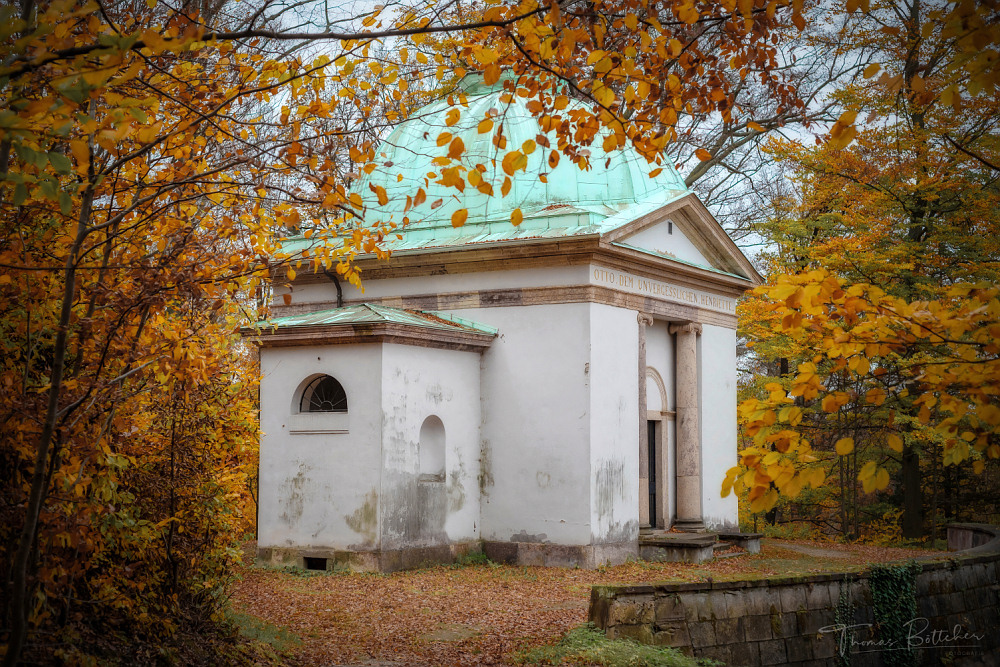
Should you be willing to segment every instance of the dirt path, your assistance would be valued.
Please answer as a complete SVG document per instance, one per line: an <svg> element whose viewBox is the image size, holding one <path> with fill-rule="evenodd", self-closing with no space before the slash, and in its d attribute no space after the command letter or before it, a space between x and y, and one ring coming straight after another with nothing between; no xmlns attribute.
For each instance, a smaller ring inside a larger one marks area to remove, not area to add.
<svg viewBox="0 0 1000 667"><path fill-rule="evenodd" d="M303 641L294 651L296 664L313 666L354 665L385 667L392 665L432 665L509 664L511 654L526 647L552 642L571 628L586 621L591 586L601 584L744 578L864 568L868 563L907 559L929 551L766 541L761 554L729 558L702 565L637 563L596 570L486 565L432 568L390 575L293 573L259 568L246 568L233 596L234 606L294 633Z"/></svg>

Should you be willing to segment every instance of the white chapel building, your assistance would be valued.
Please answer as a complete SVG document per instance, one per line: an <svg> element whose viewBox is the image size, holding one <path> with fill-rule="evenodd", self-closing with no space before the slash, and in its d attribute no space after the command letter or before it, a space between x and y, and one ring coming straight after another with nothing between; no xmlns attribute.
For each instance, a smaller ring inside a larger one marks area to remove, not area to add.
<svg viewBox="0 0 1000 667"><path fill-rule="evenodd" d="M258 559L265 562L389 571L447 560L482 549L493 559L524 564L596 566L637 557L640 530L674 528L693 531L737 528L737 499L719 496L724 475L736 462L736 300L762 278L671 166L652 179L649 165L630 149L604 153L595 141L586 172L564 158L554 169L548 165L550 149L536 148L505 198L435 185L429 173L440 175L438 137L445 130L464 141L463 167L483 165L498 184L504 177L492 132L478 133L477 124L489 113L502 128L509 149L536 138L540 129L520 98L502 102L502 87L466 80L462 121L449 127L447 102L433 103L396 128L380 149L382 166L355 186L371 200L371 183L389 191L389 204L365 211L366 222L415 220L390 241L391 260L359 256L364 291L320 273L300 272L292 283L276 276L274 318L247 333L260 347L261 405ZM427 181L428 201L405 212L405 196ZM470 212L464 227L452 227L451 214L462 207ZM515 228L509 218L519 207L524 221ZM306 249L310 241L299 237L288 244Z"/></svg>

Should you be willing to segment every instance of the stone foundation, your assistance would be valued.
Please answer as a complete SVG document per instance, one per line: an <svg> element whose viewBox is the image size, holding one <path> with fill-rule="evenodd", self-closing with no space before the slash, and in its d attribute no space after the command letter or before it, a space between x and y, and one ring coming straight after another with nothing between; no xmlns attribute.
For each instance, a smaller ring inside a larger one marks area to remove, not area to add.
<svg viewBox="0 0 1000 667"><path fill-rule="evenodd" d="M375 551L351 551L334 549L314 548L257 547L256 564L266 566L293 566L306 569L306 559L326 559L326 570L342 568L360 572L392 572L454 562L461 557L482 553L482 546L479 541L465 543Z"/></svg>
<svg viewBox="0 0 1000 667"><path fill-rule="evenodd" d="M591 569L605 565L617 565L638 557L636 542L596 545L562 545L546 543L486 541L483 545L483 550L487 557L496 562L519 565L566 567L577 567Z"/></svg>

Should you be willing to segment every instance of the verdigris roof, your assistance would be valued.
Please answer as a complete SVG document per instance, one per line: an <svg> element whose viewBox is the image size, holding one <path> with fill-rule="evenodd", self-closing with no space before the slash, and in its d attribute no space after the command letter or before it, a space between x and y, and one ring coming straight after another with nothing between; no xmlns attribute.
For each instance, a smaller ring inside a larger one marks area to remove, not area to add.
<svg viewBox="0 0 1000 667"><path fill-rule="evenodd" d="M364 225L391 221L401 228L402 239L390 238L385 246L392 251L540 238L600 234L635 219L641 212L630 209L660 206L691 193L672 165L651 165L630 146L606 152L602 147L603 135L598 135L589 147L589 169L583 170L562 154L556 167L548 166L551 149L538 145L527 157L527 167L513 173L509 195L502 197L499 191L506 175L501 164L505 154L537 139L542 132L525 99L514 95L510 101L501 101L504 91L502 81L487 87L478 75L467 77L462 83L467 102L457 123L447 124L455 108L444 99L421 109L388 136L375 157L380 166L357 182L353 190L365 198ZM492 183L496 195L491 196L466 183L462 192L439 182L445 169L459 165L463 176L480 165L484 181ZM448 142L461 138L465 150L460 160L446 166L433 162L447 153L447 144L437 145L442 133L448 133ZM424 187L427 200L406 210L407 195L414 195L419 187ZM452 213L463 208L469 212L465 226L452 227ZM507 147L499 150L492 141L497 127L502 125ZM284 249L293 251L314 243L306 239L289 239ZM389 200L385 205L378 205L371 186L384 188ZM495 128L481 134L477 126L491 112ZM524 220L517 228L510 221L513 210L520 209ZM572 101L562 112L564 118L583 105ZM557 143L554 132L547 135L553 147ZM654 179L648 176L658 166L662 170ZM540 180L539 174L546 174L547 183Z"/></svg>
<svg viewBox="0 0 1000 667"><path fill-rule="evenodd" d="M269 330L286 329L301 327L326 327L356 325L394 324L443 331L493 335L497 333L497 329L460 318L450 314L427 311L419 311L366 303L271 319L258 322L253 327L265 333Z"/></svg>

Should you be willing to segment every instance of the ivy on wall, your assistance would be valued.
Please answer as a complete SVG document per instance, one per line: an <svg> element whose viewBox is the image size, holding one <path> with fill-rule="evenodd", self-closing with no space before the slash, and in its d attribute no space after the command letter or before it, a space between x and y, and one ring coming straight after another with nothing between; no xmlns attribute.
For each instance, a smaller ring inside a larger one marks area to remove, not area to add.
<svg viewBox="0 0 1000 667"><path fill-rule="evenodd" d="M854 577L848 574L840 584L838 601L835 610L835 623L837 627L843 628L838 635L837 660L838 667L852 667L852 654L851 649L854 644L855 633L853 627L855 623L855 611L857 606L853 598L851 588Z"/></svg>
<svg viewBox="0 0 1000 667"><path fill-rule="evenodd" d="M916 651L907 644L907 624L915 618L917 613L915 577L923 568L913 560L901 565L876 565L871 568L869 582L872 599L875 635L882 647L882 663L887 667L909 667L916 664Z"/></svg>

